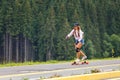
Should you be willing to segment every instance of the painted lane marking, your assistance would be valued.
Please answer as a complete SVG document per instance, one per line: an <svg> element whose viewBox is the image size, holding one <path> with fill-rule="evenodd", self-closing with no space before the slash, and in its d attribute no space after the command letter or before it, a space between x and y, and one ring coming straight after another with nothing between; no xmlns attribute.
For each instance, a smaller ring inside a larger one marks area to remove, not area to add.
<svg viewBox="0 0 120 80"><path fill-rule="evenodd" d="M114 78L112 79L105 79L108 80L120 80L120 78Z"/></svg>
<svg viewBox="0 0 120 80"><path fill-rule="evenodd" d="M56 72L68 71L72 70L70 71L75 70L79 70L88 69L93 68L91 69L96 68L106 67L113 66L120 66L120 64L113 64L109 65L105 65L99 66L94 66L81 68L76 68L62 69L58 70L48 71L37 72L29 73L22 74L18 74L4 75L0 76L0 79L3 78L15 77L26 76L32 75L43 74L49 73Z"/></svg>

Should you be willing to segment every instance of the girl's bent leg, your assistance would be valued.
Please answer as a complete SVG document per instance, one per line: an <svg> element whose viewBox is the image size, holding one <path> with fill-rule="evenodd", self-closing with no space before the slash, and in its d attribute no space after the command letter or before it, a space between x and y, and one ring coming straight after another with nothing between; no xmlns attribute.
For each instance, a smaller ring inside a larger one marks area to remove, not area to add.
<svg viewBox="0 0 120 80"><path fill-rule="evenodd" d="M80 57L80 54L82 53L78 52L77 51L76 56L79 60Z"/></svg>

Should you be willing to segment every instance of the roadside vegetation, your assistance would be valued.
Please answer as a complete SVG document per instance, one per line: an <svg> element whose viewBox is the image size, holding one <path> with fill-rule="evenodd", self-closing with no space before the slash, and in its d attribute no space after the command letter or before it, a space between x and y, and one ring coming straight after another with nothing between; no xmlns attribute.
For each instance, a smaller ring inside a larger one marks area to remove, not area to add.
<svg viewBox="0 0 120 80"><path fill-rule="evenodd" d="M65 61L51 60L48 61L44 62L46 61L40 62L41 61L37 62L39 61L33 62L35 61L25 62L22 63L22 62L17 63L13 62L5 63L0 64L0 67L6 67L19 66L31 65L44 64L54 64L61 63L72 62L72 60L68 60L67 62L67 60ZM109 58L95 59L90 59L88 60L89 62L99 60L115 60L120 59L120 57L116 57L118 58Z"/></svg>

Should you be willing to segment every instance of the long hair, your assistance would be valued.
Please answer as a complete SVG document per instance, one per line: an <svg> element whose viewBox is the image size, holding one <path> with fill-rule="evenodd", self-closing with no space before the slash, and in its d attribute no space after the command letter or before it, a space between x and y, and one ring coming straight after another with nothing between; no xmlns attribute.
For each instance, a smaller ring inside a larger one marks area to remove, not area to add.
<svg viewBox="0 0 120 80"><path fill-rule="evenodd" d="M74 26L74 33L76 37L79 37L80 37L79 29L80 31L80 26L76 26L75 28ZM76 32L77 32L77 33L76 34ZM78 33L78 36L77 35Z"/></svg>

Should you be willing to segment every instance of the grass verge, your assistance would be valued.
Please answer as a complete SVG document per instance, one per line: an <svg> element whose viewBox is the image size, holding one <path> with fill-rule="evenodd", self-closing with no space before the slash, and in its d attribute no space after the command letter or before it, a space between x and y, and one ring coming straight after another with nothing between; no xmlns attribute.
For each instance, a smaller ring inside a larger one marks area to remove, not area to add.
<svg viewBox="0 0 120 80"><path fill-rule="evenodd" d="M23 63L21 62L18 63L12 62L0 64L0 67L7 67L16 66L20 66L31 65L44 64L54 64L59 63L72 62L71 60L65 61L61 61L53 60L49 60L51 61L41 62L37 62L39 61L35 62L34 61L24 62ZM110 58L96 59L92 59L88 60L88 61L92 62L91 61L104 60L120 60L120 57L116 57L118 58Z"/></svg>

